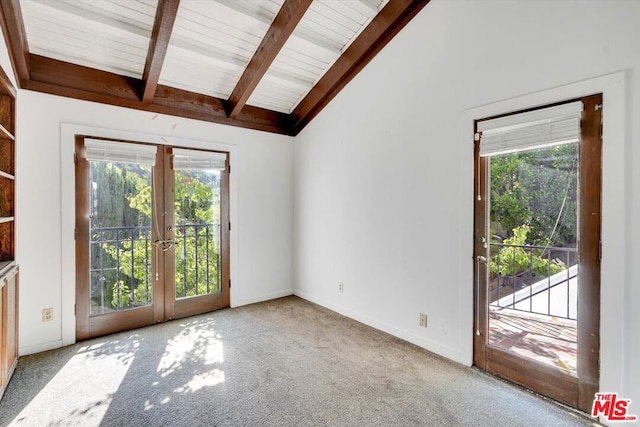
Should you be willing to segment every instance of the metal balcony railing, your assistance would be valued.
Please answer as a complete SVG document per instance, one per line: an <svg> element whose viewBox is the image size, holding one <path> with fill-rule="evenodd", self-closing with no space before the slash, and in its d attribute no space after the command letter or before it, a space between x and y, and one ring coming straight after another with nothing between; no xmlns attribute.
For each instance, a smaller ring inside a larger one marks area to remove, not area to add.
<svg viewBox="0 0 640 427"><path fill-rule="evenodd" d="M577 248L565 247L548 247L528 245L516 245L497 243L491 243L490 248L490 266L489 297L490 307L497 309L506 308L519 311L574 320L577 320L577 291L578 281Z"/></svg>
<svg viewBox="0 0 640 427"><path fill-rule="evenodd" d="M220 223L212 224L197 224L177 225L175 242L178 247L175 249L176 255L176 298L182 298L212 293L220 289L221 280Z"/></svg>
<svg viewBox="0 0 640 427"><path fill-rule="evenodd" d="M153 265L152 256L154 244L150 226L131 226L127 227L102 227L90 229L90 244L91 316L138 307L151 304L153 296ZM175 270L176 298L190 297L217 291L221 282L220 235L220 224L187 224L175 226L175 237L170 246L163 246L164 249L171 248L175 253ZM161 274L163 266L156 266L155 271Z"/></svg>

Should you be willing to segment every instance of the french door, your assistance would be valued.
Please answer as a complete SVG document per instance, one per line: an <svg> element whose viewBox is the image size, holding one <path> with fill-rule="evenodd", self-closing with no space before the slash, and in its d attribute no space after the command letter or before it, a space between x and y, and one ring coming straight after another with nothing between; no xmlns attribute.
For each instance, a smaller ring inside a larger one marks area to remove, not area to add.
<svg viewBox="0 0 640 427"><path fill-rule="evenodd" d="M474 364L482 369L589 413L599 382L599 361L601 190L601 123L602 95L594 95L567 103L477 121L475 152L475 210L474 239L475 285Z"/></svg>
<svg viewBox="0 0 640 427"><path fill-rule="evenodd" d="M228 154L208 151L81 137L76 137L76 335L78 340L94 337L206 312L229 306L229 189Z"/></svg>

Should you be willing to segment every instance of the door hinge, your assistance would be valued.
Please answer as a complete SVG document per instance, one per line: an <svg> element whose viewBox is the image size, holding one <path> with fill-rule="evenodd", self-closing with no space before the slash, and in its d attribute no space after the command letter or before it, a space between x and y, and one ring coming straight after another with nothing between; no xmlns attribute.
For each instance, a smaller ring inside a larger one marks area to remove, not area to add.
<svg viewBox="0 0 640 427"><path fill-rule="evenodd" d="M595 106L595 110L603 110L603 104L596 104Z"/></svg>
<svg viewBox="0 0 640 427"><path fill-rule="evenodd" d="M232 173L231 172L231 166L229 163L228 168L228 174Z"/></svg>
<svg viewBox="0 0 640 427"><path fill-rule="evenodd" d="M74 228L74 240L77 240L77 228Z"/></svg>
<svg viewBox="0 0 640 427"><path fill-rule="evenodd" d="M478 132L474 134L474 141L480 141L481 133Z"/></svg>
<svg viewBox="0 0 640 427"><path fill-rule="evenodd" d="M231 223L229 222L228 226L228 230L231 231Z"/></svg>
<svg viewBox="0 0 640 427"><path fill-rule="evenodd" d="M231 288L231 279L229 279L229 288Z"/></svg>
<svg viewBox="0 0 640 427"><path fill-rule="evenodd" d="M77 154L75 151L73 154L73 159L75 165L77 162Z"/></svg>
<svg viewBox="0 0 640 427"><path fill-rule="evenodd" d="M600 241L599 244L599 260L602 260L602 241Z"/></svg>
<svg viewBox="0 0 640 427"><path fill-rule="evenodd" d="M77 315L77 304L74 304L74 315Z"/></svg>

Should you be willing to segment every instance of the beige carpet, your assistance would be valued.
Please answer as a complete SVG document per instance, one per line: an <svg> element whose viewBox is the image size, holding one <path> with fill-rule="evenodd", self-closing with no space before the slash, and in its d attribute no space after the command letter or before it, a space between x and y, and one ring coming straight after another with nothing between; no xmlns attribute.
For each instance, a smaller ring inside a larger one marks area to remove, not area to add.
<svg viewBox="0 0 640 427"><path fill-rule="evenodd" d="M290 297L236 309L230 309L84 342L61 349L21 358L17 369L0 405L0 425L33 426L400 426L569 426L591 425L590 421L526 392L473 369L450 362L412 345L295 297Z"/></svg>

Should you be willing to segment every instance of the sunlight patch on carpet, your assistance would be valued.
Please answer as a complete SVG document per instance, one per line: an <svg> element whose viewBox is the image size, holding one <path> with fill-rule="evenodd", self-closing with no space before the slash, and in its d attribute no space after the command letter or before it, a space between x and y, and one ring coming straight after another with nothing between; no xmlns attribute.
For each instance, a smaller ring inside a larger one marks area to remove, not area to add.
<svg viewBox="0 0 640 427"><path fill-rule="evenodd" d="M184 383L173 389L173 393L192 393L207 387L212 387L225 381L225 375L221 367L224 361L222 340L220 334L214 329L212 324L193 324L185 327L183 331L167 342L164 352L158 364L157 371L162 378L184 378ZM203 372L203 366L208 368Z"/></svg>
<svg viewBox="0 0 640 427"><path fill-rule="evenodd" d="M173 392L180 393L193 393L205 387L211 387L224 382L225 380L224 372L218 369L211 369L213 370L204 373L195 375L188 383L183 386L176 388Z"/></svg>
<svg viewBox="0 0 640 427"><path fill-rule="evenodd" d="M140 344L137 339L133 339L81 347L78 351L24 408L13 422L24 425L44 425L39 422L42 417L58 420L52 425L98 425L103 419L133 361ZM73 405L65 405L64 401L73 401ZM49 405L51 401L61 402L57 405ZM80 377L83 381L74 381ZM93 375L86 375L89 371Z"/></svg>

